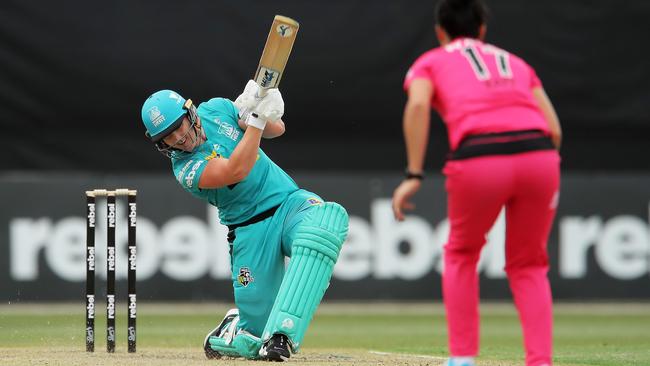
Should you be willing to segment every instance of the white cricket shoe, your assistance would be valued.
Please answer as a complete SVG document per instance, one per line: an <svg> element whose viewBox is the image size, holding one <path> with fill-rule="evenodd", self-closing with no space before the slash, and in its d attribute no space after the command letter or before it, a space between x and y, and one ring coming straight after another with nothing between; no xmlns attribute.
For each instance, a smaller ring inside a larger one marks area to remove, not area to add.
<svg viewBox="0 0 650 366"><path fill-rule="evenodd" d="M237 308L233 309L230 309L226 314L224 318L217 327L210 331L206 336L203 344L206 357L209 359L216 359L221 358L222 355L218 352L211 349L209 339L211 336L220 337L232 340L234 335L239 318L239 313Z"/></svg>

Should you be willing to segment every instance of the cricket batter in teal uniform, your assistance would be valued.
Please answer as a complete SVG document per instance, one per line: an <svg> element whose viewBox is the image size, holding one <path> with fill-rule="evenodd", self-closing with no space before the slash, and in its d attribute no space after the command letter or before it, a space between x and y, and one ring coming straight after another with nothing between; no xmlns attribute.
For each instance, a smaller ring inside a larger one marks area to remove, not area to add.
<svg viewBox="0 0 650 366"><path fill-rule="evenodd" d="M299 188L295 182L259 148L261 139L281 136L286 131L283 121L284 103L278 89L268 89L265 94L252 79L235 102L222 98L214 98L197 106L174 91L162 90L151 95L142 106L142 119L147 131L146 135L162 153L170 158L176 179L191 194L217 207L221 223L228 226L228 240L230 244L232 279L236 309L231 309L217 327L208 333L203 344L207 358L218 358L223 356L278 361L286 360L299 349L310 321L325 292L348 229L348 215L342 206L333 202L326 202L318 195ZM285 270L285 257L291 258Z"/></svg>

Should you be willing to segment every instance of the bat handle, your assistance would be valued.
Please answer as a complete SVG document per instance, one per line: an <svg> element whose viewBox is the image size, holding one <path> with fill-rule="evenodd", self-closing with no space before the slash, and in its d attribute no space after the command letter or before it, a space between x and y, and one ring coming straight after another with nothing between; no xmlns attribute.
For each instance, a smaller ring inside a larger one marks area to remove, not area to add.
<svg viewBox="0 0 650 366"><path fill-rule="evenodd" d="M261 99L262 98L267 94L267 90L269 90L266 88L260 88L257 94L257 97Z"/></svg>

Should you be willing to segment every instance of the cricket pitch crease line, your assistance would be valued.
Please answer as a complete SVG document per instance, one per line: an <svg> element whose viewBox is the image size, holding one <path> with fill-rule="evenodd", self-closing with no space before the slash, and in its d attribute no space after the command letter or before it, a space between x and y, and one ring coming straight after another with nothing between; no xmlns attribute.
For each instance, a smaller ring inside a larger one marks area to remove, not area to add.
<svg viewBox="0 0 650 366"><path fill-rule="evenodd" d="M446 360L446 357L432 356L428 355L408 354L400 353L388 352L384 352L372 350L369 351L369 353L377 355L387 356L408 357L422 358L425 359L438 360L442 361Z"/></svg>

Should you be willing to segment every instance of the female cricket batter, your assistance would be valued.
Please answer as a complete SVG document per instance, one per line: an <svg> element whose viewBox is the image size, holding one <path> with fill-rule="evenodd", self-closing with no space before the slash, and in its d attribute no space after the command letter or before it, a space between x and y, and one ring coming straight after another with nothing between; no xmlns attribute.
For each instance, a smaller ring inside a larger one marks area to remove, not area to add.
<svg viewBox="0 0 650 366"><path fill-rule="evenodd" d="M262 98L258 85L251 80L235 102L222 98L213 98L197 107L174 91L162 90L151 95L142 106L142 117L148 136L160 151L170 157L176 179L188 192L218 208L221 223L228 226L228 240L230 244L232 279L236 308L229 311L221 323L206 336L203 346L208 359L224 356L281 361L290 358L290 350L297 353L308 325L327 287L341 247L347 234L348 216L343 207L333 202L325 202L316 194L303 190L259 148L261 137L272 138L282 135L286 129L281 119L285 106L278 89L270 89ZM284 257L291 257L285 273Z"/></svg>
<svg viewBox="0 0 650 366"><path fill-rule="evenodd" d="M486 30L486 8L481 0L442 0L437 7L436 34L441 46L425 53L418 58L407 73L404 84L408 94L403 120L408 162L406 178L396 189L393 196L394 215L399 221L404 219L403 210L413 208L410 198L420 189L430 121L430 105L439 113L446 124L451 151L443 171L446 177L450 234L444 249L443 294L448 319L450 366L472 366L478 351L478 283L477 264L486 235L504 205L506 210L506 272L522 325L526 352L526 365L533 366L551 365L552 341L552 297L547 276L548 266L546 244L558 202L561 129L557 116L534 70L521 59L504 50L483 42Z"/></svg>

